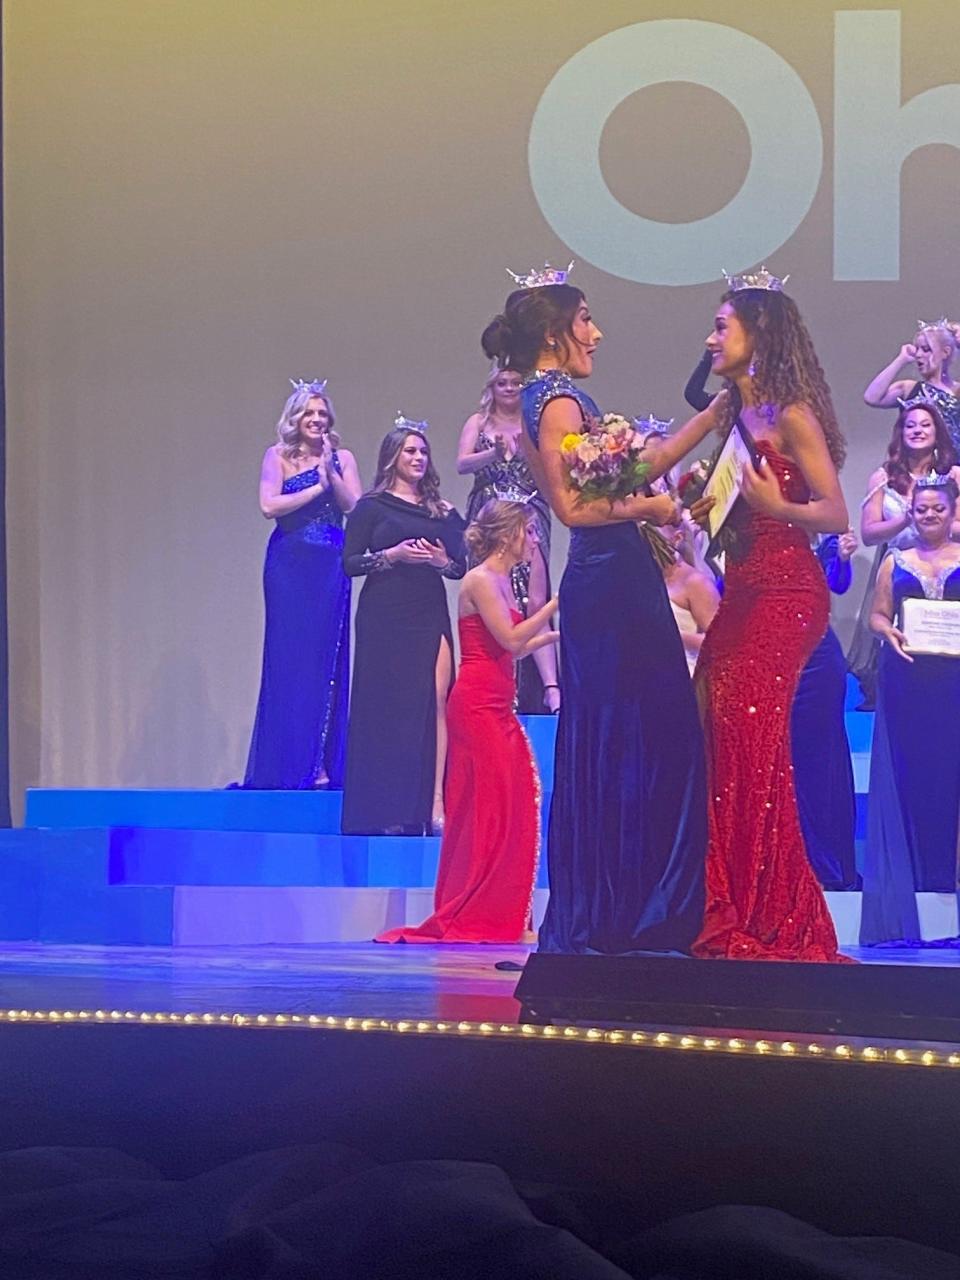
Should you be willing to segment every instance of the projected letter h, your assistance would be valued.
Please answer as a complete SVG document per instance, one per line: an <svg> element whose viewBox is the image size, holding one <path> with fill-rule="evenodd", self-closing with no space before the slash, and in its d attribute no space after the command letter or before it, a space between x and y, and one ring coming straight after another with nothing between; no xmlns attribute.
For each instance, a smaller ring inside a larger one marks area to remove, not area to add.
<svg viewBox="0 0 960 1280"><path fill-rule="evenodd" d="M861 12L847 11L835 14L834 278L847 281L896 280L900 277L901 171L905 159L920 146L938 143L960 148L960 84L948 84L930 88L901 105L901 14L897 10Z"/></svg>

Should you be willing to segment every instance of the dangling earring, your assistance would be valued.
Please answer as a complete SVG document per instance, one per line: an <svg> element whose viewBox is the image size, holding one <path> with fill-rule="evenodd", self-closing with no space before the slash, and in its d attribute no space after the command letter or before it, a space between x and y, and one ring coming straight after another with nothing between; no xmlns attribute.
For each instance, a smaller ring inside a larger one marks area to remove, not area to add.
<svg viewBox="0 0 960 1280"><path fill-rule="evenodd" d="M548 349L555 350L558 345L555 339L549 339L546 344Z"/></svg>
<svg viewBox="0 0 960 1280"><path fill-rule="evenodd" d="M748 368L748 376L751 378L755 377L756 373L756 365L754 360L751 360L750 364Z"/></svg>

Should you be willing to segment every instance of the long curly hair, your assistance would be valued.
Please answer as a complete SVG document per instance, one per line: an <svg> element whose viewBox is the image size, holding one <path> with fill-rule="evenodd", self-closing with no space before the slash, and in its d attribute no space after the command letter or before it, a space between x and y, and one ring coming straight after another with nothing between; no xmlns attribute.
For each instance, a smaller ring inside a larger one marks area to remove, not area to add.
<svg viewBox="0 0 960 1280"><path fill-rule="evenodd" d="M916 409L929 413L935 427L935 439L931 467L933 471L941 475L948 475L954 466L958 465L958 458L941 414L934 404L925 404L901 409L894 426L886 459L883 464L891 488L905 497L909 493L914 479L909 467L903 437L907 416Z"/></svg>
<svg viewBox="0 0 960 1280"><path fill-rule="evenodd" d="M838 423L830 390L810 335L795 302L787 295L779 291L755 289L725 292L721 302L728 303L754 343L753 364L753 386L758 402L784 408L798 404L807 404L820 423L831 458L839 471L846 457L846 442ZM727 382L731 394L726 427L736 418L742 407L741 397L735 385Z"/></svg>
<svg viewBox="0 0 960 1280"><path fill-rule="evenodd" d="M300 423L308 407L310 400L315 398L323 401L329 414L329 428L328 433L331 445L335 449L339 447L342 439L334 429L335 415L332 403L326 392L310 391L307 387L296 390L288 397L277 424L276 431L280 452L287 460L294 460L304 452L300 434Z"/></svg>
<svg viewBox="0 0 960 1280"><path fill-rule="evenodd" d="M435 518L443 518L448 510L441 497L439 476L433 463L430 445L426 435L422 432L408 427L395 428L386 434L380 445L375 478L369 494L381 493L391 489L396 479L396 467L401 452L407 439L414 436L425 443L427 454L427 466L418 486L420 504Z"/></svg>

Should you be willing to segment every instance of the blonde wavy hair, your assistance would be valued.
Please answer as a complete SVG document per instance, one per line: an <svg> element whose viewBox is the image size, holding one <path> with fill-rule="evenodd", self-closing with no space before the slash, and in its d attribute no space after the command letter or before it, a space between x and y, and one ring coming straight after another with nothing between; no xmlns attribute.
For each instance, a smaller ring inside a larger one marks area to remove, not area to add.
<svg viewBox="0 0 960 1280"><path fill-rule="evenodd" d="M287 400L277 424L276 431L281 455L290 460L294 460L304 452L300 435L300 423L312 399L319 399L323 401L329 414L329 436L332 447L336 449L340 446L341 438L334 429L335 415L332 403L326 392L312 391L307 387L293 391Z"/></svg>
<svg viewBox="0 0 960 1280"><path fill-rule="evenodd" d="M485 381L479 404L479 411L481 418L481 428L486 428L491 422L494 416L495 408L495 393L494 389L496 382L504 372L516 373L515 370L501 368L498 362L494 363Z"/></svg>
<svg viewBox="0 0 960 1280"><path fill-rule="evenodd" d="M496 552L509 548L523 531L525 535L534 514L525 504L490 498L480 509L475 518L466 528L464 537L471 560L478 564Z"/></svg>
<svg viewBox="0 0 960 1280"><path fill-rule="evenodd" d="M920 325L915 336L915 341L925 334L932 334L942 349L943 355L941 368L943 374L947 374L952 360L960 346L960 324L943 319L939 321Z"/></svg>
<svg viewBox="0 0 960 1280"><path fill-rule="evenodd" d="M722 303L728 303L754 343L753 366L753 387L758 402L783 408L800 404L807 405L819 421L834 465L839 470L846 458L846 442L838 422L830 390L812 340L795 302L785 293L770 290L746 289L724 293ZM741 396L735 385L727 381L731 396L722 429L728 428L742 408Z"/></svg>

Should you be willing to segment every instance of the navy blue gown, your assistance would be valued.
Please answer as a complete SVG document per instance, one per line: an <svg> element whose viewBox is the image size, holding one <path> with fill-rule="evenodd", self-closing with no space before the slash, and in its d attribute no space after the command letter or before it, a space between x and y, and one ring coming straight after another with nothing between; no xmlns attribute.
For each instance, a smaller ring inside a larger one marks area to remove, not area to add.
<svg viewBox="0 0 960 1280"><path fill-rule="evenodd" d="M835 632L829 627L800 676L791 717L792 756L799 817L809 861L823 889L854 889L857 882L855 851L856 802L852 765L844 718L847 669L846 659ZM832 592L844 595L852 582L850 562L839 559L837 535L823 538L816 550Z"/></svg>
<svg viewBox="0 0 960 1280"><path fill-rule="evenodd" d="M704 901L703 875L707 833L705 763L702 734L684 653L661 573L646 542L632 522L572 530L569 557L559 590L564 692L558 727L548 853L550 899L540 934L540 951L567 953L688 952L702 924ZM525 428L536 446L542 410L551 399L567 396L577 402L585 419L600 416L596 405L564 372L552 371L525 385L522 402Z"/></svg>
<svg viewBox="0 0 960 1280"><path fill-rule="evenodd" d="M243 787L254 789L309 789L324 772L333 788L342 786L346 734L349 667L350 582L342 567L343 517L330 488L294 512L278 518L267 548L263 578L266 620L260 693ZM319 482L316 466L284 480L282 494L294 493ZM335 452L333 466L341 468Z"/></svg>
<svg viewBox="0 0 960 1280"><path fill-rule="evenodd" d="M956 892L958 819L960 812L960 658L935 655L918 655L908 664L885 643L880 652L877 708L871 759L860 940L863 945L892 942L916 943L922 938L915 895L919 891ZM937 579L923 581L903 562L903 553L895 549L892 582L896 615L906 597L924 598L926 586L931 598L960 600L960 567ZM935 727L923 720L934 715Z"/></svg>

